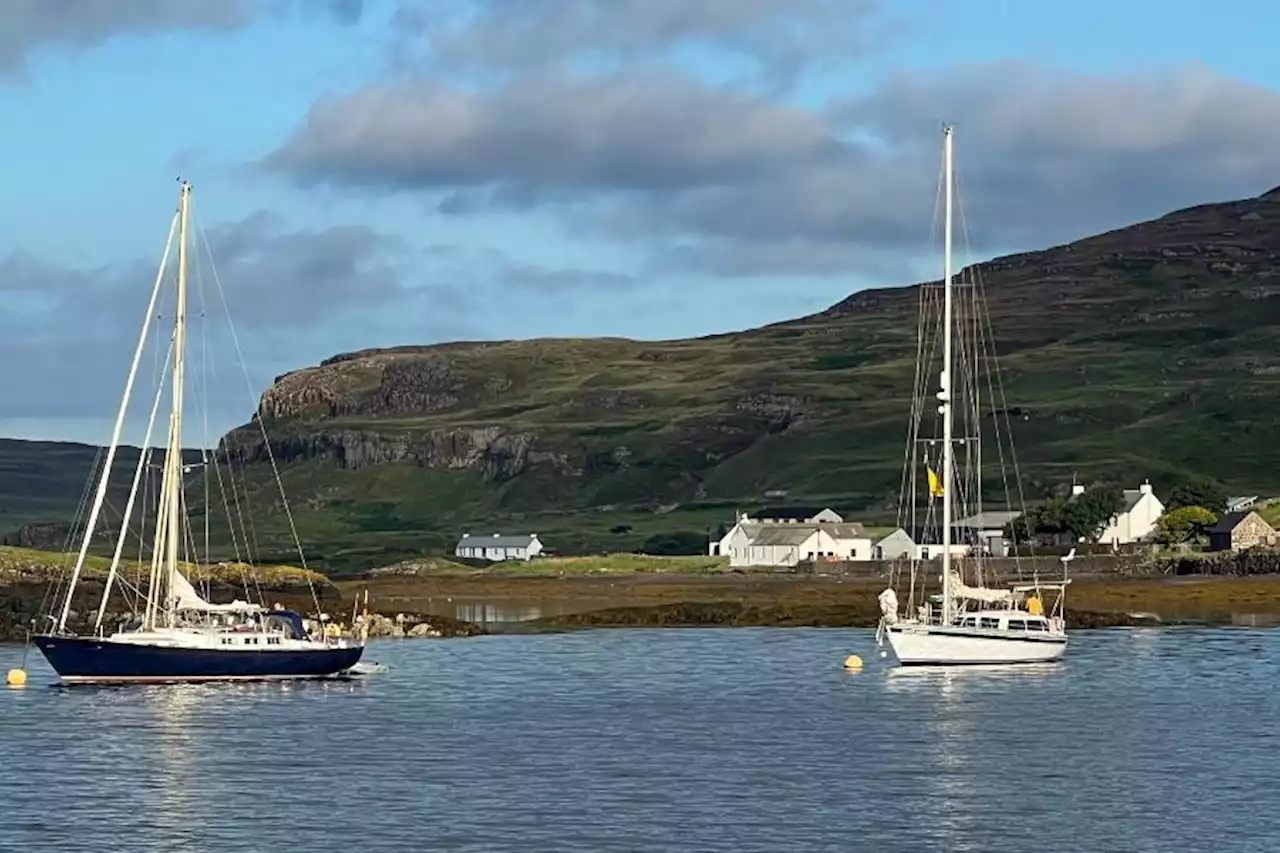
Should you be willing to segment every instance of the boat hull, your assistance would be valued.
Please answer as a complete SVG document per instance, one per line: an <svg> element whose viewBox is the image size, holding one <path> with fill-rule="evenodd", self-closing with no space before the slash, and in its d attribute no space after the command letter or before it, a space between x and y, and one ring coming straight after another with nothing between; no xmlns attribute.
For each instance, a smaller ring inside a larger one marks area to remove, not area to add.
<svg viewBox="0 0 1280 853"><path fill-rule="evenodd" d="M919 625L886 627L885 634L888 645L898 663L903 666L920 665L942 666L976 664L984 665L1045 663L1060 661L1066 652L1067 638L1063 635L1030 635L1024 632L980 631Z"/></svg>
<svg viewBox="0 0 1280 853"><path fill-rule="evenodd" d="M332 676L348 669L360 661L363 646L231 651L212 649L170 647L113 641L109 639L42 635L33 637L34 642L63 681L73 683L146 683L267 680Z"/></svg>

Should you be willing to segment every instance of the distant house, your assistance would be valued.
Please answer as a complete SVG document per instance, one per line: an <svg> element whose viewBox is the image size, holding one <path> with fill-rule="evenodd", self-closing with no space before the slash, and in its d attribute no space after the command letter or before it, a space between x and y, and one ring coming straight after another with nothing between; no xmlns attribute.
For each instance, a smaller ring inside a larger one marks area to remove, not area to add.
<svg viewBox="0 0 1280 853"><path fill-rule="evenodd" d="M544 548L536 534L504 535L496 533L489 536L478 535L474 536L468 533L463 535L455 547L455 557L494 561L519 560L529 560L539 555Z"/></svg>
<svg viewBox="0 0 1280 853"><path fill-rule="evenodd" d="M909 533L900 527L875 542L873 546L873 559L880 560L890 560L913 557L916 552L916 545Z"/></svg>
<svg viewBox="0 0 1280 853"><path fill-rule="evenodd" d="M1005 534L1005 528L1022 514L1015 511L987 510L960 519L953 523L953 528L956 540L981 547L982 552L994 557L1004 557L1009 555L1010 543Z"/></svg>
<svg viewBox="0 0 1280 853"><path fill-rule="evenodd" d="M784 523L815 523L822 522L839 523L843 521L843 517L830 508L795 506L777 506L764 508L748 514L752 520L758 521Z"/></svg>
<svg viewBox="0 0 1280 853"><path fill-rule="evenodd" d="M760 521L744 514L719 541L711 543L710 554L728 557L731 567L750 567L793 566L802 561L835 560L872 560L872 539L865 534L863 526L857 523L821 521L810 522L773 519ZM820 516L820 512L809 514L810 518Z"/></svg>
<svg viewBox="0 0 1280 853"><path fill-rule="evenodd" d="M1102 544L1118 545L1134 543L1145 539L1154 531L1156 522L1164 511L1164 505L1154 494L1150 482L1145 482L1137 489L1126 489L1123 493L1124 502L1121 511L1115 515L1099 537L1098 542Z"/></svg>
<svg viewBox="0 0 1280 853"><path fill-rule="evenodd" d="M1255 495L1249 496L1235 496L1227 498L1225 509L1228 513L1241 512L1251 508L1257 504L1259 496Z"/></svg>
<svg viewBox="0 0 1280 853"><path fill-rule="evenodd" d="M1213 527L1209 528L1210 549L1214 551L1237 551L1259 546L1271 546L1277 543L1277 531L1255 511L1246 510L1226 513Z"/></svg>

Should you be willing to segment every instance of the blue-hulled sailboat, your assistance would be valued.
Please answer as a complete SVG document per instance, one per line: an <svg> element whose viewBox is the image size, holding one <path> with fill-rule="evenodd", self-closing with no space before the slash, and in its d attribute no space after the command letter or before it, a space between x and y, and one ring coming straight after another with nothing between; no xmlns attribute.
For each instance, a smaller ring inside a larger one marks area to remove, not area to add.
<svg viewBox="0 0 1280 853"><path fill-rule="evenodd" d="M32 639L64 682L77 683L183 682L326 677L348 671L360 661L366 637L338 638L323 630L313 637L299 613L238 600L215 605L200 595L181 569L180 554L188 550L183 481L183 413L188 301L187 290L192 186L184 181L116 420L68 588L58 610ZM164 286L175 233L177 237L176 305L168 355L156 392L147 429L101 601L91 631L79 635L68 630L72 601L107 494L108 484L149 328ZM144 471L150 462L152 432L170 372L171 376L169 425L160 486L145 604L133 625L107 634L102 625L107 603L118 577L121 555Z"/></svg>

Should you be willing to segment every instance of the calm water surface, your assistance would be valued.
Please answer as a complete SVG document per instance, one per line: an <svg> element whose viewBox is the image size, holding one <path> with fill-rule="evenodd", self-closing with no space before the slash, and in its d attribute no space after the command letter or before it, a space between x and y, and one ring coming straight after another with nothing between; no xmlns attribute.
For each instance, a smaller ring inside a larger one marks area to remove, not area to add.
<svg viewBox="0 0 1280 853"><path fill-rule="evenodd" d="M1076 634L1067 664L1040 671L891 672L875 662L868 630L641 630L387 643L371 646L366 658L390 664L390 672L353 683L54 689L52 673L33 650L27 689L0 691L0 850L243 851L253 850L604 851L1272 851L1280 849L1280 632L1237 628L1087 632ZM853 650L869 660L862 673L845 673L840 661ZM16 664L22 649L0 646L0 669Z"/></svg>

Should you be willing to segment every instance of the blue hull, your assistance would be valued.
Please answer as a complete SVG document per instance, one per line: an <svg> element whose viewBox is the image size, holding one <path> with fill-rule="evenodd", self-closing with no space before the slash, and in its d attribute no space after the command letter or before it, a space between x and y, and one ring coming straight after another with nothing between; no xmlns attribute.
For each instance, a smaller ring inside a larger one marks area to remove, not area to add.
<svg viewBox="0 0 1280 853"><path fill-rule="evenodd" d="M185 682L235 680L265 680L285 678L314 678L337 674L355 665L362 657L363 647L306 650L236 651L182 649L113 642L95 638L37 635L32 638L50 664L63 680L85 682Z"/></svg>

